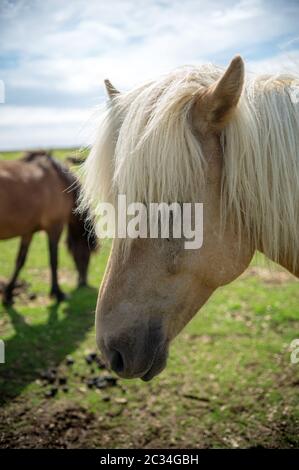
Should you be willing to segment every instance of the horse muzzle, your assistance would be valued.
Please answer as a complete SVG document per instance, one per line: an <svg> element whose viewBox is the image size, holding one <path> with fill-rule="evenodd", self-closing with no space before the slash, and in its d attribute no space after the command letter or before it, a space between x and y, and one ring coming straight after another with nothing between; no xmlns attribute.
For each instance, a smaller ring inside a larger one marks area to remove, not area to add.
<svg viewBox="0 0 299 470"><path fill-rule="evenodd" d="M168 354L168 342L162 333L162 329L156 327L148 328L147 332L139 331L135 329L129 332L123 332L117 336L101 335L101 333L98 335L97 342L100 349L109 368L118 374L122 378L140 378L145 381L148 381L158 374L165 368Z"/></svg>

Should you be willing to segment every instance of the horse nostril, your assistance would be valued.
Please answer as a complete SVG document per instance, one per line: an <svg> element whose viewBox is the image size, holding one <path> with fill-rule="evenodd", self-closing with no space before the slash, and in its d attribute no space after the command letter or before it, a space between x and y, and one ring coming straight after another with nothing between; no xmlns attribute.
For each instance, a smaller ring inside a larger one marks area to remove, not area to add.
<svg viewBox="0 0 299 470"><path fill-rule="evenodd" d="M124 362L121 353L116 350L114 350L111 355L111 360L110 362L112 370L116 372L116 373L120 373L124 371Z"/></svg>

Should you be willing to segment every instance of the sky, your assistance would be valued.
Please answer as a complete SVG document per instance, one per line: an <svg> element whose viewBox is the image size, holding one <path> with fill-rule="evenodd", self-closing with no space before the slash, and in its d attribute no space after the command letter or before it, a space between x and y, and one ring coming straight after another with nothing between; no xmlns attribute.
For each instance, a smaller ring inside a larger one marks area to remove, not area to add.
<svg viewBox="0 0 299 470"><path fill-rule="evenodd" d="M120 90L128 90L139 83L168 72L178 66L211 62L225 67L235 54L241 54L245 61L247 72L274 73L281 71L299 72L299 0L293 0L73 0L0 0L0 101L4 83L5 93L5 102L0 104L0 150L28 149L42 147L53 148L85 145L89 141L95 108L105 102L106 96L103 81L107 77Z"/></svg>

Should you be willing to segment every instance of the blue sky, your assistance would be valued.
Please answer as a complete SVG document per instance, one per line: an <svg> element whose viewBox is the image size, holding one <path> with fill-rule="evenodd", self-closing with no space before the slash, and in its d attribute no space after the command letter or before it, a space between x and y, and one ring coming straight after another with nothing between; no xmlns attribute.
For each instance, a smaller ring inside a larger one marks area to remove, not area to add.
<svg viewBox="0 0 299 470"><path fill-rule="evenodd" d="M86 143L91 126L93 109L106 99L102 80L107 77L120 89L127 89L141 82L171 70L176 66L209 62L225 66L236 53L242 54L249 72L276 72L280 70L295 71L299 69L299 2L295 0L213 0L88 0L0 0L0 79L5 82L6 98L5 103L0 105L0 149L20 149L38 147L53 147L79 145Z"/></svg>

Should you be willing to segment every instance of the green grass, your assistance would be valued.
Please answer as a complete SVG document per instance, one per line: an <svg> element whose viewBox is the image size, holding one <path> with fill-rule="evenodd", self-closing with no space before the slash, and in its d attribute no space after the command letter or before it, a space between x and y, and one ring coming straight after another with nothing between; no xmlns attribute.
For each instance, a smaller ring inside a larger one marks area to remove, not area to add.
<svg viewBox="0 0 299 470"><path fill-rule="evenodd" d="M11 309L0 306L0 337L6 341L6 365L0 364L0 389L2 405L0 424L0 445L4 447L34 446L41 447L193 447L298 447L299 411L299 364L291 365L289 346L292 340L299 337L299 291L297 281L275 265L271 272L260 256L253 261L254 268L229 286L219 289L201 311L189 324L172 345L167 369L150 383L124 380L120 382L121 386L99 391L89 390L80 378L94 373L83 358L88 351L95 350L94 315L97 293L104 272L110 245L105 243L100 253L93 257L89 274L90 288L75 290L76 279L73 263L62 241L60 248L60 275L62 288L69 294L69 299L58 306L48 298L48 260L45 235L41 233L35 236L26 266L20 277L29 284L28 291L20 293ZM60 390L55 398L47 399L39 379L40 371L51 366L58 367L61 374L68 374L69 390L67 394ZM12 271L18 240L0 242L0 278L6 279ZM76 363L69 369L65 364L66 355L72 355ZM70 151L56 151L55 155L62 159ZM0 158L16 158L18 153L2 154ZM29 293L36 293L36 299L30 299Z"/></svg>

